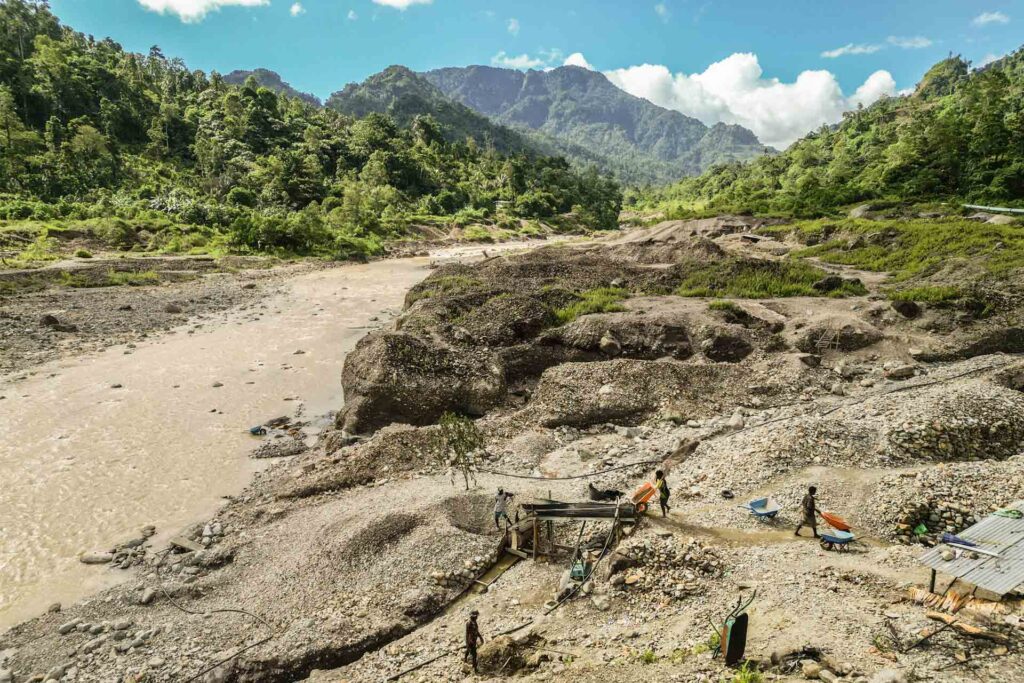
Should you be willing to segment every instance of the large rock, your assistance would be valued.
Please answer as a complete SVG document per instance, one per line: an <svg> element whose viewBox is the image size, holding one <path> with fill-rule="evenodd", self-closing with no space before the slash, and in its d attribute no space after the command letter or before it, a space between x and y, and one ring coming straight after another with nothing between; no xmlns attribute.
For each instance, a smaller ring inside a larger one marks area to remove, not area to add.
<svg viewBox="0 0 1024 683"><path fill-rule="evenodd" d="M459 325L475 343L493 346L510 346L532 338L553 322L554 317L551 309L542 302L532 297L518 294L502 294L491 298L462 317Z"/></svg>
<svg viewBox="0 0 1024 683"><path fill-rule="evenodd" d="M651 359L666 357L685 359L694 354L685 319L678 316L626 312L596 314L583 316L562 327L545 333L542 337L542 343L562 345L581 351L609 356L620 355L628 358Z"/></svg>
<svg viewBox="0 0 1024 683"><path fill-rule="evenodd" d="M337 426L351 434L370 432L389 424L401 422L416 425L433 424L446 410L472 415L481 415L503 399L506 388L503 368L488 354L455 350L429 343L405 333L388 331L369 335L363 338L346 358L342 375L342 381L346 402L336 421Z"/></svg>
<svg viewBox="0 0 1024 683"><path fill-rule="evenodd" d="M626 423L638 421L657 412L671 411L697 416L712 414L717 409L716 402L733 400L729 397L731 387L743 388L738 366L722 365L692 365L670 360L651 361L628 359L618 359L607 361L565 364L548 369L541 377L528 410L540 425L548 427L567 425L581 427L607 422Z"/></svg>

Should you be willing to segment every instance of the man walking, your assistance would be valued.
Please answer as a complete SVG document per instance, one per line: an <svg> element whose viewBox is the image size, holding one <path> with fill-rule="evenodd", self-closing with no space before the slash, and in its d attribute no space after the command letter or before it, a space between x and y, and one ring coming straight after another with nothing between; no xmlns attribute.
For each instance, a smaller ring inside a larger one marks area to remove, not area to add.
<svg viewBox="0 0 1024 683"><path fill-rule="evenodd" d="M508 501L513 497L512 493L503 491L503 488L499 488L495 497L494 512L494 520L496 528L501 531L500 521L503 517L510 526L512 523L507 512Z"/></svg>
<svg viewBox="0 0 1024 683"><path fill-rule="evenodd" d="M655 486L658 492L662 516L665 517L671 508L669 504L670 491L667 482L665 474L663 470L657 470Z"/></svg>
<svg viewBox="0 0 1024 683"><path fill-rule="evenodd" d="M816 506L816 486L810 486L807 493L802 500L801 505L803 512L803 520L797 527L794 534L798 537L803 526L810 526L815 539L819 537L816 527L816 516L818 512Z"/></svg>
<svg viewBox="0 0 1024 683"><path fill-rule="evenodd" d="M478 610L473 610L470 614L470 618L466 624L465 637L466 649L464 661L471 660L474 672L478 672L477 665L477 649L478 645L483 643L484 639L480 633L477 620L479 615Z"/></svg>

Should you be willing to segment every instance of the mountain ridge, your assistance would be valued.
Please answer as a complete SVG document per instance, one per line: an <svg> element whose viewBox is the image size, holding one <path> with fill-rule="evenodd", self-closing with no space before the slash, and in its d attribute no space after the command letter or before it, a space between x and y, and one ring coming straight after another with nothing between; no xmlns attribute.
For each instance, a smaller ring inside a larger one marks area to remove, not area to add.
<svg viewBox="0 0 1024 683"><path fill-rule="evenodd" d="M604 159L621 178L634 182L665 182L701 172L716 164L749 159L773 150L760 143L752 132L740 126L721 124L709 127L695 118L659 106L621 90L602 74L578 66L565 66L546 71L530 70L525 72L482 65L450 67L423 72L423 76L444 94L495 121L512 127L541 133L557 143L572 143L587 149Z"/></svg>
<svg viewBox="0 0 1024 683"><path fill-rule="evenodd" d="M223 76L224 81L233 85L243 85L250 76L254 78L261 87L265 87L278 94L282 94L299 99L314 106L323 106L321 100L313 94L297 90L287 82L275 71L263 68L257 68L250 70L234 70Z"/></svg>

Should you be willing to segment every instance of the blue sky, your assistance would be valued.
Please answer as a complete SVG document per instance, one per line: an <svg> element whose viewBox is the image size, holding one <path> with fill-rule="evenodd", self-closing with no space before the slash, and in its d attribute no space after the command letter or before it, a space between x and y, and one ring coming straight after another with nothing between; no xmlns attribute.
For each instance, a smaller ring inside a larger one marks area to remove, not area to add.
<svg viewBox="0 0 1024 683"><path fill-rule="evenodd" d="M418 70L466 64L557 66L576 53L572 61L607 73L622 88L707 121L741 122L778 145L788 142L797 130L835 117L837 110L912 86L928 66L954 51L977 63L1013 50L1023 42L1024 0L839 1L831 0L562 0L503 2L480 0L51 0L52 9L65 23L94 36L110 36L129 49L143 52L156 43L169 56L181 57L192 67L225 72L238 68L266 67L277 71L296 88L322 96L395 63Z"/></svg>

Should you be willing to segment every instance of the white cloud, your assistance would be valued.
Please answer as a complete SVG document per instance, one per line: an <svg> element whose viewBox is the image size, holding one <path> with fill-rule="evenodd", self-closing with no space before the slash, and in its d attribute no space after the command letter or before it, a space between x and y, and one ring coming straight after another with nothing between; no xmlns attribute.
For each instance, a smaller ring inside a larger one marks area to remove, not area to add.
<svg viewBox="0 0 1024 683"><path fill-rule="evenodd" d="M218 10L222 7L234 6L251 7L268 5L270 0L137 0L144 8L163 14L168 13L175 14L184 22L188 23L200 21L211 11Z"/></svg>
<svg viewBox="0 0 1024 683"><path fill-rule="evenodd" d="M504 51L500 51L491 58L492 65L516 69L536 69L548 66L548 61L541 57L532 57L526 53L518 56L509 55Z"/></svg>
<svg viewBox="0 0 1024 683"><path fill-rule="evenodd" d="M306 11L300 2L296 2L292 4L289 11L290 11L291 16L295 17L305 13Z"/></svg>
<svg viewBox="0 0 1024 683"><path fill-rule="evenodd" d="M372 0L373 3L376 4L401 10L402 11L413 5L423 4L426 5L432 4L433 0Z"/></svg>
<svg viewBox="0 0 1024 683"><path fill-rule="evenodd" d="M889 36L886 41L892 45L905 49L920 49L930 47L933 43L932 39L922 36L911 36L907 37L901 36Z"/></svg>
<svg viewBox="0 0 1024 683"><path fill-rule="evenodd" d="M575 52L568 56L563 62L563 66L578 66L593 71L594 69L581 52Z"/></svg>
<svg viewBox="0 0 1024 683"><path fill-rule="evenodd" d="M510 18L507 23L507 32L516 37L519 33L520 29L520 25L519 21L515 18Z"/></svg>
<svg viewBox="0 0 1024 683"><path fill-rule="evenodd" d="M990 24L1007 24L1010 20L1009 16L999 11L993 12L983 12L972 20L972 24L976 26L984 26Z"/></svg>
<svg viewBox="0 0 1024 683"><path fill-rule="evenodd" d="M701 74L672 73L666 66L646 64L605 72L611 81L623 90L659 105L699 119L709 125L720 122L740 124L753 131L765 143L782 149L811 130L840 120L843 112L862 104L868 105L882 96L895 94L895 84L889 72L877 71L849 98L844 95L835 76L826 70L803 71L793 82L787 83L775 78L765 78L756 55L749 53L737 53L707 67Z"/></svg>
<svg viewBox="0 0 1024 683"><path fill-rule="evenodd" d="M350 9L347 14L347 19L350 21L355 21L358 19L358 15L354 9Z"/></svg>
<svg viewBox="0 0 1024 683"><path fill-rule="evenodd" d="M821 57L828 58L836 58L847 55L873 54L883 48L881 45L873 44L856 44L850 43L841 47L832 50L828 50L821 53Z"/></svg>
<svg viewBox="0 0 1024 683"><path fill-rule="evenodd" d="M670 16L669 8L663 3L659 3L654 6L654 12L663 22L667 22Z"/></svg>
<svg viewBox="0 0 1024 683"><path fill-rule="evenodd" d="M1002 57L1002 55L998 55L994 53L988 53L983 57L977 65L976 68L981 68L996 61Z"/></svg>

